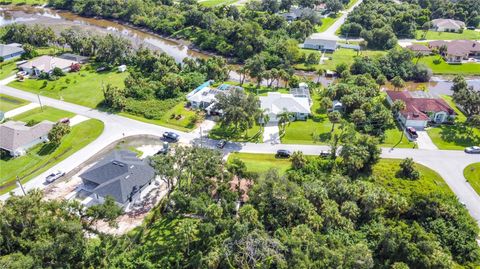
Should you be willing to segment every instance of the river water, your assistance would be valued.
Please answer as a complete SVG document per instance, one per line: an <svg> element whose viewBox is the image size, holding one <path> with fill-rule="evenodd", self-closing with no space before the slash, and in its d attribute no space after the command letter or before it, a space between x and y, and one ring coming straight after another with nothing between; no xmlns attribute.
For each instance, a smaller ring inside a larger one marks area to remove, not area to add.
<svg viewBox="0 0 480 269"><path fill-rule="evenodd" d="M131 41L135 47L142 45L153 50L159 50L164 52L173 57L177 62L181 62L185 57L205 58L210 56L189 48L189 42L184 40L174 40L165 38L155 34L108 20L82 17L66 11L57 11L41 7L19 6L3 6L0 10L0 26L12 23L39 24L51 27L54 31L59 32L64 29L72 27L97 33L112 33L120 35ZM451 94L450 89L452 85L451 79L454 77L442 76L434 76L429 83L420 83L408 82L405 88L412 89L420 89L426 87L434 94ZM297 75L315 81L319 81L325 86L333 81L323 77L318 78L314 73L308 73L298 72ZM467 77L467 83L480 91L480 77ZM239 80L239 75L233 71L229 73L232 80ZM385 85L385 88L394 88L390 85Z"/></svg>

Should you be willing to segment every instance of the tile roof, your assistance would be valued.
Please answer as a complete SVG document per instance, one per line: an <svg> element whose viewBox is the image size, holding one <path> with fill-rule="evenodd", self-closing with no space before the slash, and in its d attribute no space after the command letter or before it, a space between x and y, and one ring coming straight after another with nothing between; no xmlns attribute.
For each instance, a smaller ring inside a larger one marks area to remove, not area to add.
<svg viewBox="0 0 480 269"><path fill-rule="evenodd" d="M0 125L0 147L6 150L13 151L25 145L27 145L39 138L44 136L48 134L55 123L45 120L33 126L26 126L26 123L18 121L8 121Z"/></svg>
<svg viewBox="0 0 480 269"><path fill-rule="evenodd" d="M84 185L89 187L89 190L103 197L110 196L114 197L117 202L123 204L144 185L154 178L155 174L154 169L148 164L148 160L141 160L136 157L136 153L125 150L116 150L102 159L96 164L85 172L79 176L84 181Z"/></svg>
<svg viewBox="0 0 480 269"><path fill-rule="evenodd" d="M406 108L400 112L406 119L413 120L430 120L426 113L431 112L445 112L450 115L455 115L454 111L443 99L437 98L425 93L420 91L416 92L404 91L386 91L387 95L389 96L392 101L401 100L405 102Z"/></svg>
<svg viewBox="0 0 480 269"><path fill-rule="evenodd" d="M480 52L480 42L469 40L454 40L449 42L440 40L438 41L433 41L429 43L429 47L432 48L438 48L444 45L448 48L447 49L446 55L462 56L467 55L471 53L476 53Z"/></svg>
<svg viewBox="0 0 480 269"><path fill-rule="evenodd" d="M452 29L460 29L465 27L465 23L461 21L457 20L449 19L443 19L439 18L441 19L436 19L432 20L432 23L434 27L440 27Z"/></svg>
<svg viewBox="0 0 480 269"><path fill-rule="evenodd" d="M413 44L406 47L412 51L429 52L432 50L426 46L419 44Z"/></svg>

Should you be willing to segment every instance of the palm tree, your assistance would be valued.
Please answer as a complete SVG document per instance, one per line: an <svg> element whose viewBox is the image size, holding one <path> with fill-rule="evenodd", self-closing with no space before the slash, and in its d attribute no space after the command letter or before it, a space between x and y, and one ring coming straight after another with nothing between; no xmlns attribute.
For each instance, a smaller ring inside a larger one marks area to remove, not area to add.
<svg viewBox="0 0 480 269"><path fill-rule="evenodd" d="M285 126L291 122L291 119L292 113L288 112L285 108L282 113L278 114L277 113L277 118L280 126L281 126L283 131L285 130Z"/></svg>
<svg viewBox="0 0 480 269"><path fill-rule="evenodd" d="M329 113L328 112L328 117L332 125L331 134L334 130L335 126L335 124L340 122L341 118L341 113L337 111L333 111Z"/></svg>
<svg viewBox="0 0 480 269"><path fill-rule="evenodd" d="M416 58L416 64L417 66L419 61L423 56L424 58L424 54L423 53L419 51L420 52L417 52L415 56Z"/></svg>

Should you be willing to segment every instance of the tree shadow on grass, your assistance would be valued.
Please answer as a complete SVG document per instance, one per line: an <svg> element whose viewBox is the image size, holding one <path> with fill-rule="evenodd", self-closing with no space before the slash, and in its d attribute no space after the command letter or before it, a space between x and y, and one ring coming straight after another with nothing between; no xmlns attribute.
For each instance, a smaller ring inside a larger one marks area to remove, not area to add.
<svg viewBox="0 0 480 269"><path fill-rule="evenodd" d="M468 147L469 146L480 144L480 137L474 134L471 129L462 124L455 125L441 125L435 128L440 128L440 135L442 139L446 142L453 143L458 146Z"/></svg>
<svg viewBox="0 0 480 269"><path fill-rule="evenodd" d="M53 143L45 143L38 152L38 155L43 156L49 155L50 154L54 152L58 147L59 146Z"/></svg>

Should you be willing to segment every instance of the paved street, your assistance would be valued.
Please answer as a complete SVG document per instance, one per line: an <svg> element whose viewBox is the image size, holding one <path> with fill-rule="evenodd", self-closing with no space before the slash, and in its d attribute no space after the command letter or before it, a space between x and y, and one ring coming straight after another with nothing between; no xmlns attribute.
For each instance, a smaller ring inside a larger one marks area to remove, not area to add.
<svg viewBox="0 0 480 269"><path fill-rule="evenodd" d="M68 172L85 162L92 156L115 141L127 136L146 134L160 136L164 131L173 131L168 128L141 122L120 116L46 97L41 97L42 104L75 113L82 116L98 119L104 122L105 130L97 139L85 147L25 184L27 190L34 188L44 188L44 178L50 171L57 170ZM471 215L480 223L480 198L463 177L463 169L469 164L480 161L480 155L469 155L461 151L430 150L422 149L395 149L383 148L381 157L402 159L410 156L416 161L438 172L458 197L461 202L465 204ZM254 153L274 153L279 149L299 150L308 155L316 155L323 150L328 150L328 146L314 145L295 145L260 143L230 143L224 148L225 152L231 152L236 151ZM181 142L196 144L201 142L203 146L214 148L217 141L205 138L200 140L199 129L189 133L174 131L181 135ZM33 102L37 101L37 95L5 86L0 85L0 93L6 94ZM0 199L5 200L9 195L2 195ZM205 126L207 130L213 123L210 122ZM20 193L17 188L14 193Z"/></svg>

